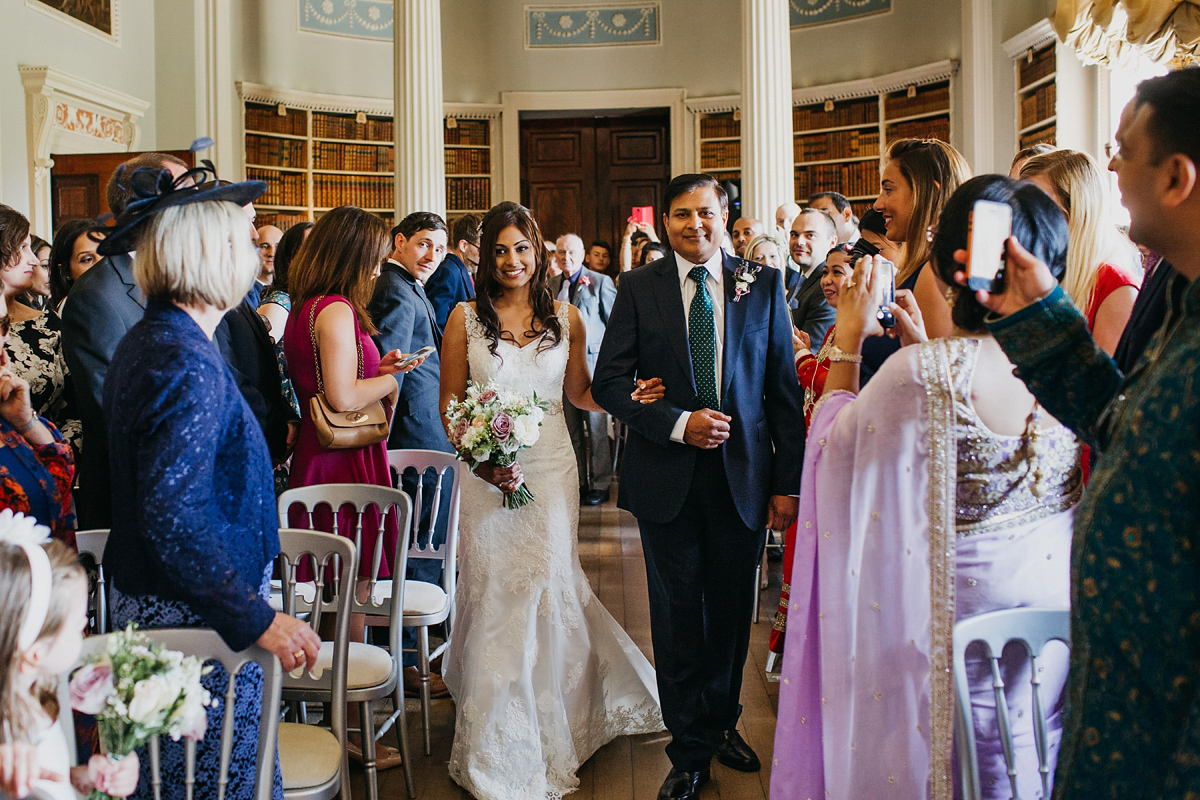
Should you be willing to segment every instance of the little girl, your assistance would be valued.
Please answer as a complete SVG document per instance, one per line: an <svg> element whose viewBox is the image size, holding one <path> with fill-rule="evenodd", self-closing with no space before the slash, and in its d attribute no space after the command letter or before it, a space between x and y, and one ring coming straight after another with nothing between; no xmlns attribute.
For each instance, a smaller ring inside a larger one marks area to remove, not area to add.
<svg viewBox="0 0 1200 800"><path fill-rule="evenodd" d="M75 554L62 543L48 540L48 529L6 509L0 513L0 742L0 790L15 798L27 795L31 787L55 799L76 800L75 790L86 793L94 788L113 796L126 797L136 789L140 767L135 753L115 763L102 755L94 755L85 766L71 767L65 730L56 721L60 713L70 715L70 709L59 709L56 691L58 678L75 665L80 656L87 619L87 578Z"/></svg>

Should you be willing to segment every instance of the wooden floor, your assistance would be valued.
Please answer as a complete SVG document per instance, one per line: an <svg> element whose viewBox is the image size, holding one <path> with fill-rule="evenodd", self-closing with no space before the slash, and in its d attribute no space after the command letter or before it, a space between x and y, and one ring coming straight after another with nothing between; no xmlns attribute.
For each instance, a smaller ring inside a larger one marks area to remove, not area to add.
<svg viewBox="0 0 1200 800"><path fill-rule="evenodd" d="M579 540L582 565L598 597L653 662L645 570L637 527L634 519L611 502L603 507L581 509ZM778 596L781 577L779 562L773 562L768 570L769 586L760 593L760 622L754 625L741 698L744 709L738 728L765 765L760 773L740 773L712 762L712 780L700 793L707 800L766 800L768 790L779 684L766 682L764 671L768 635ZM621 738L605 746L579 770L580 789L569 797L573 800L653 800L671 765L662 750L669 737L665 734ZM454 705L450 698L432 701L432 755L423 755L419 705L409 700L407 711L417 796L421 800L465 800L471 797L448 777L447 766L453 735ZM402 768L379 773L380 797L398 800L407 797ZM356 798L366 797L362 770L352 766L352 788ZM390 733L383 742L395 745Z"/></svg>

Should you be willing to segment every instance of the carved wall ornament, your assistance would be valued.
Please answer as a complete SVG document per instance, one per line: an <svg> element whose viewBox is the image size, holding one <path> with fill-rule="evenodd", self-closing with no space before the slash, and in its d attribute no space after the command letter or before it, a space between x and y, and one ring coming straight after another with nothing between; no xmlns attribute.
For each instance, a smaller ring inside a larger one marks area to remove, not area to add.
<svg viewBox="0 0 1200 800"><path fill-rule="evenodd" d="M298 0L298 28L303 31L385 41L393 40L394 9L392 0Z"/></svg>
<svg viewBox="0 0 1200 800"><path fill-rule="evenodd" d="M790 28L808 27L850 20L891 11L891 0L789 0Z"/></svg>
<svg viewBox="0 0 1200 800"><path fill-rule="evenodd" d="M551 48L661 44L659 24L661 4L654 2L636 5L545 6L526 6L526 47L531 48Z"/></svg>

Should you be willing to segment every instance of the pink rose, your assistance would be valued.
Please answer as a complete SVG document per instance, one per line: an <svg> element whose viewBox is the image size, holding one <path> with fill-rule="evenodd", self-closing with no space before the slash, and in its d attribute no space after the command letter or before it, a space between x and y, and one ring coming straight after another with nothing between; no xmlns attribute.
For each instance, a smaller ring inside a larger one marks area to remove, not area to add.
<svg viewBox="0 0 1200 800"><path fill-rule="evenodd" d="M497 392L493 389L485 389L479 396L478 400L481 402L486 403L494 400L497 396Z"/></svg>
<svg viewBox="0 0 1200 800"><path fill-rule="evenodd" d="M462 441L469 427L469 422L464 418L459 420L454 432L454 440L456 444L461 444Z"/></svg>
<svg viewBox="0 0 1200 800"><path fill-rule="evenodd" d="M113 689L111 668L107 665L88 664L77 670L71 679L69 686L72 708L86 714L95 715L102 711L109 696Z"/></svg>
<svg viewBox="0 0 1200 800"><path fill-rule="evenodd" d="M508 439L512 432L513 428L513 421L509 415L504 412L499 412L493 418L491 422L491 431L498 441L502 442Z"/></svg>

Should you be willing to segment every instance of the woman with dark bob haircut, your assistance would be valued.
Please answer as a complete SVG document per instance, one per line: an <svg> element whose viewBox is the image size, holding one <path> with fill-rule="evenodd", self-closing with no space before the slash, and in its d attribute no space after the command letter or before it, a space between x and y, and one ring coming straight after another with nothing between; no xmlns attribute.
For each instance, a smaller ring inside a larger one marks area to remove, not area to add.
<svg viewBox="0 0 1200 800"><path fill-rule="evenodd" d="M930 260L940 279L952 287L952 335L926 341L916 304L892 305L908 345L889 358L858 396L858 360L864 338L881 331L876 315L888 269L879 257L863 258L840 293L833 354L824 394L812 414L802 488L775 752L771 794L780 797L849 797L888 796L951 797L954 703L951 649L954 622L977 614L1016 607L1067 607L1072 518L1081 490L1076 441L1068 430L1039 407L984 324L985 310L970 291L956 284L954 252L966 248L972 207L981 199L1005 204L1013 210L1013 237L1061 275L1068 237L1062 213L1037 187L992 174L968 180L949 197L938 222ZM966 657L983 797L1009 797L1010 787L996 721L990 660L973 648ZM1019 795L1042 795L1030 693L1014 692L1009 698ZM1062 727L1062 694L1069 660L1066 648L1053 643L1038 658L1042 702L1047 711L1047 750L1052 774ZM999 662L1005 686L1029 686L1029 659L1012 649ZM834 743L873 743L856 749Z"/></svg>

